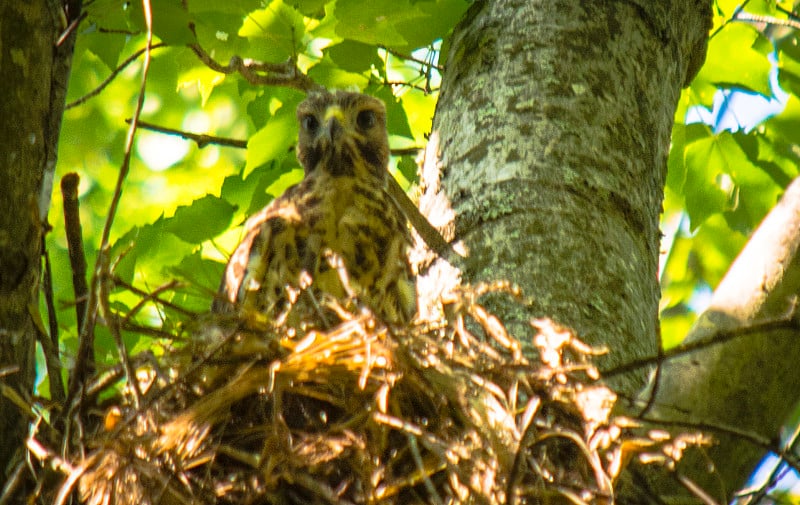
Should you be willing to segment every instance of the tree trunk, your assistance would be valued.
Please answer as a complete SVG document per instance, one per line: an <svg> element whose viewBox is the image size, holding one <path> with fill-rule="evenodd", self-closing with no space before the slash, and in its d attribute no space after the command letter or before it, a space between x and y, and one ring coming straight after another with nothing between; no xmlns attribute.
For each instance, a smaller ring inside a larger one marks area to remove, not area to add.
<svg viewBox="0 0 800 505"><path fill-rule="evenodd" d="M455 32L433 128L440 135L443 193L456 214L455 235L470 249L462 272L469 281L508 279L518 284L532 300L526 313L505 305L504 318L519 335L530 334L529 318L545 316L576 330L581 339L610 347L606 367L657 352L659 219L673 116L681 88L702 61L709 13L707 2L681 1L668 8L649 2L583 2L568 1L532 2L521 1L477 2ZM623 390L632 394L645 382L643 371L626 379Z"/></svg>
<svg viewBox="0 0 800 505"><path fill-rule="evenodd" d="M601 364L606 368L658 353L658 286L659 221L673 118L681 88L689 83L703 62L711 17L710 2L702 0L599 2L505 0L476 2L455 31L431 137L438 140L441 184L422 174L427 188L421 199L422 208L449 208L456 219L449 229L456 240L462 240L470 255L459 264L462 276L469 281L508 279L521 286L530 301L526 311L498 296L488 302L518 337L532 334L527 322L534 317L548 317L577 331L578 336L594 345L606 345L610 351ZM646 381L645 369L613 381L619 392L631 399ZM429 280L443 278L444 262L437 262L426 275Z"/></svg>
<svg viewBox="0 0 800 505"><path fill-rule="evenodd" d="M38 330L40 267L43 227L49 206L56 156L57 144L74 38L70 36L57 47L56 42L66 27L68 16L77 16L78 2L57 6L65 12L53 12L53 6L59 3L40 0L31 2L4 1L0 6L0 68L3 77L0 81L0 104L2 108L0 126L0 178L4 188L0 193L0 382L26 399L32 391L35 373L34 350ZM5 482L16 452L24 446L30 412L25 412L9 399L8 389L0 395L0 481Z"/></svg>

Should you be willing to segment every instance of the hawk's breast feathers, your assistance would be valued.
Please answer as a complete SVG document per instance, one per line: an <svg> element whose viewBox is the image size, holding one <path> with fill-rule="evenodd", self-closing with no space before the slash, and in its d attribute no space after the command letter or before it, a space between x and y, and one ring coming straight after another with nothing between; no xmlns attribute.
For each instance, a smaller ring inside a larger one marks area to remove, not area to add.
<svg viewBox="0 0 800 505"><path fill-rule="evenodd" d="M404 215L384 189L389 152L383 103L364 94L340 92L313 94L297 107L300 130L297 153L306 173L303 181L292 187L247 221L244 238L233 254L226 268L218 297L213 306L214 311L258 311L279 322L292 312L301 311L297 317L305 319L309 311L320 311L315 302L327 295L342 300L350 289L382 320L393 323L409 322L416 309L414 285L406 255L411 239ZM346 273L339 271L332 262L339 258ZM304 296L312 297L310 304L297 299Z"/></svg>

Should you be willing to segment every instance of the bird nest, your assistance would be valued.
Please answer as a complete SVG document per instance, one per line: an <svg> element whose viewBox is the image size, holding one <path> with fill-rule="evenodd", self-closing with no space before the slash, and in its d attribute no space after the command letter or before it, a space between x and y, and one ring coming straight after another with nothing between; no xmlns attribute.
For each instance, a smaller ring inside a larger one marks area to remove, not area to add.
<svg viewBox="0 0 800 505"><path fill-rule="evenodd" d="M403 328L386 328L366 310L335 310L341 321L328 331L310 331L304 335L275 330L256 318L214 316L198 324L190 343L158 360L145 356L132 359L134 378L103 401L100 422L86 422L80 440L74 430L60 442L71 456L62 458L34 433L28 444L34 456L51 461L63 474L54 502L63 504L73 492L85 504L170 504L525 503L614 503L614 481L634 454L654 461L673 462L686 442L652 433L650 437L633 436L634 421L611 414L617 396L600 382L591 358L597 351L547 320L532 321L530 337L539 351L534 359L522 355L520 343L505 331L503 324L475 301L486 290L514 291L506 285L464 288L440 303L444 317Z"/></svg>

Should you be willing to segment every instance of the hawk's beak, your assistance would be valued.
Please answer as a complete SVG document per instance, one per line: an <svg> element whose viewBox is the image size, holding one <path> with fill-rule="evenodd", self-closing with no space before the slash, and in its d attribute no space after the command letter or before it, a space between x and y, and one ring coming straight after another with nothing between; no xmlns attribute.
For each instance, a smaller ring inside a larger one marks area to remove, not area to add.
<svg viewBox="0 0 800 505"><path fill-rule="evenodd" d="M323 120L324 126L323 134L327 139L333 143L341 134L343 130L344 119L344 114L339 106L331 106L326 111Z"/></svg>

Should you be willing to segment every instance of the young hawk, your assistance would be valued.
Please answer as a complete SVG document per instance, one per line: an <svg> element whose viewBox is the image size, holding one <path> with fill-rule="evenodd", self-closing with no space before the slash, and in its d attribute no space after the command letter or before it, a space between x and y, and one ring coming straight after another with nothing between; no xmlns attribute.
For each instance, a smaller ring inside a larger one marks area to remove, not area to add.
<svg viewBox="0 0 800 505"><path fill-rule="evenodd" d="M215 312L258 311L275 323L287 319L295 323L321 313L320 304L327 295L342 301L350 290L384 322L403 323L410 320L416 309L414 285L406 255L411 239L404 215L385 190L389 152L385 108L380 100L358 93L338 91L313 93L296 109L300 128L297 156L305 171L304 180L291 188L247 221L244 238L231 257L222 280L220 292L212 308ZM310 281L310 293L303 292Z"/></svg>

